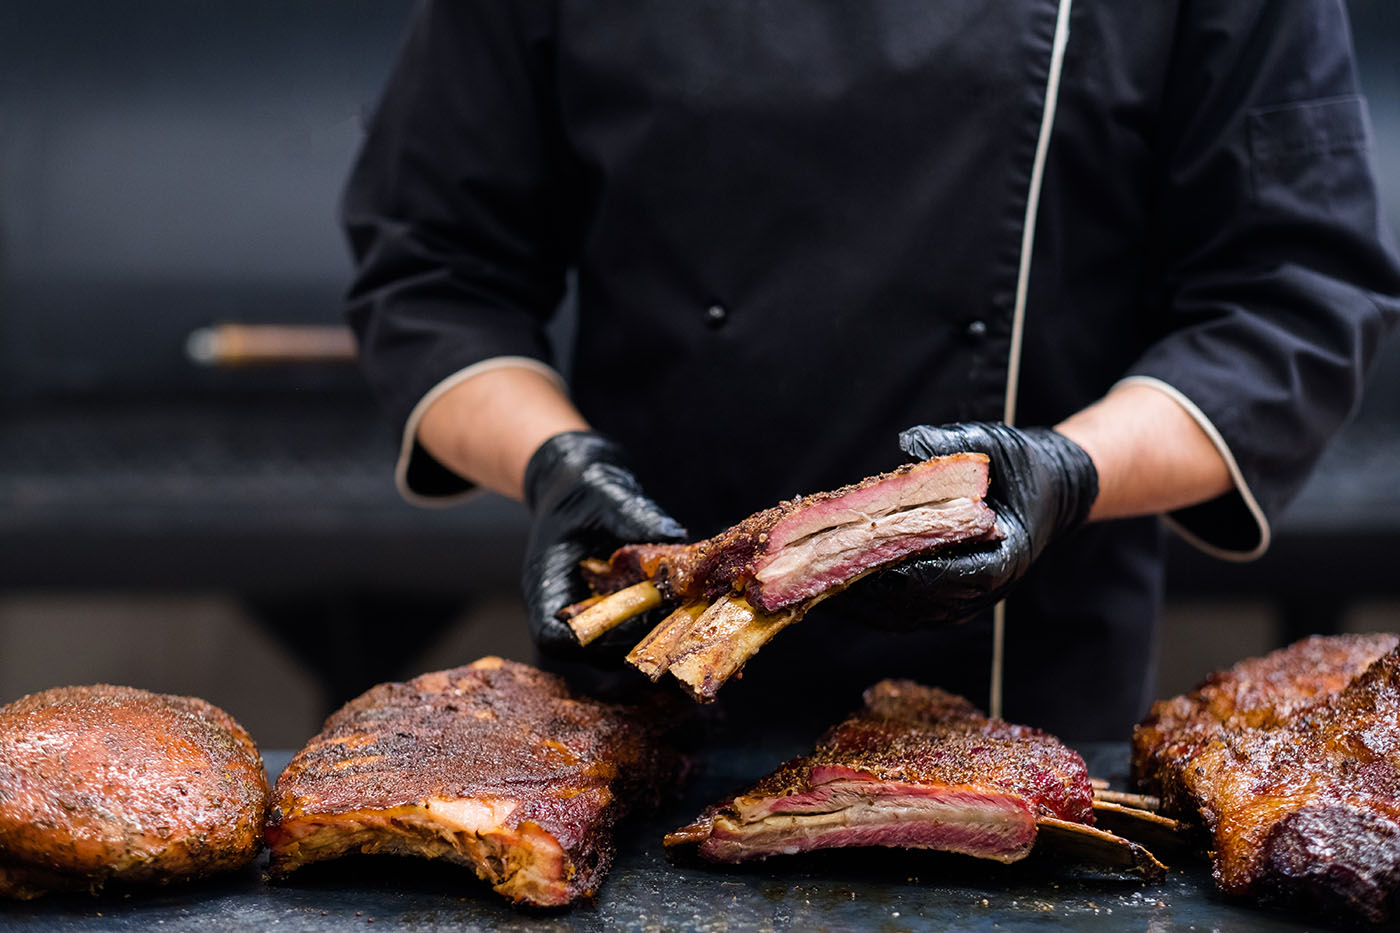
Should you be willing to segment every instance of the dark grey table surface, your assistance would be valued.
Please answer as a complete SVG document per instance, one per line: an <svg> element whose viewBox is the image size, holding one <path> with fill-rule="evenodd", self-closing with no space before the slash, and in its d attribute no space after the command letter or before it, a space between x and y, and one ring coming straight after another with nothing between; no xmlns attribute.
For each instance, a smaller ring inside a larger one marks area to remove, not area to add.
<svg viewBox="0 0 1400 933"><path fill-rule="evenodd" d="M660 838L720 796L759 775L783 756L770 750L724 749L707 752L701 773L673 804L622 827L617 860L596 901L557 912L510 908L467 870L409 859L362 857L308 867L286 883L271 885L263 878L266 856L244 872L195 884L90 897L51 897L20 904L0 902L0 930L274 930L278 931L375 930L705 931L820 930L1106 930L1293 931L1329 929L1329 920L1269 911L1227 899L1214 891L1205 857L1181 852L1158 854L1173 868L1164 883L1146 884L1136 878L1094 873L1040 854L1010 866L938 853L864 849L824 852L737 868L717 868L690 860L667 859ZM1083 746L1091 771L1121 783L1128 755L1123 745ZM265 755L274 775L290 757L286 752Z"/></svg>

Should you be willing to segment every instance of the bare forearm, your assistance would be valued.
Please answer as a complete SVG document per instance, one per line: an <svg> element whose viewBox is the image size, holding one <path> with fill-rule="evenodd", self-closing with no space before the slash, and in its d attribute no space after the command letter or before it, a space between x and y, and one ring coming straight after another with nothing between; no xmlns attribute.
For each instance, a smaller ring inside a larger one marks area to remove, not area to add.
<svg viewBox="0 0 1400 933"><path fill-rule="evenodd" d="M1099 475L1099 495L1089 515L1091 521L1163 513L1212 499L1233 488L1226 463L1205 432L1170 396L1147 385L1127 385L1116 388L1101 400L1064 421L1055 429L1083 447L1093 460Z"/></svg>
<svg viewBox="0 0 1400 933"><path fill-rule="evenodd" d="M590 427L557 385L545 375L527 368L507 367L483 372L453 387L430 406L418 425L418 440L430 454L453 471L483 487L518 500L522 497L524 469L531 455L548 438L563 431L584 430Z"/></svg>

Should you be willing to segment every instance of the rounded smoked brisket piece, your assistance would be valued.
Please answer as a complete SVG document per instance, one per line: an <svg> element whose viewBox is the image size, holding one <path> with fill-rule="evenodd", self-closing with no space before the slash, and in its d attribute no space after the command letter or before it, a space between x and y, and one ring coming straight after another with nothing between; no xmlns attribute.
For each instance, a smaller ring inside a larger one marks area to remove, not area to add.
<svg viewBox="0 0 1400 933"><path fill-rule="evenodd" d="M248 733L227 713L201 699L153 693L128 687L97 685L54 689L26 696L0 709L0 895L25 899L54 890L98 890L105 882L160 883L196 878L244 867L259 854L269 795L262 759Z"/></svg>

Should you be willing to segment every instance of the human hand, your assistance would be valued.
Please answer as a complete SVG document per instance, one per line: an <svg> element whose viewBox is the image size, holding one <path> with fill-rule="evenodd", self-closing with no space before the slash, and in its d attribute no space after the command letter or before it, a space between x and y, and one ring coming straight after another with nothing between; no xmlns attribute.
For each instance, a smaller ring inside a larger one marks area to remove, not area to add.
<svg viewBox="0 0 1400 933"><path fill-rule="evenodd" d="M606 557L624 543L681 542L689 537L685 529L645 495L635 475L626 467L621 449L607 439L592 431L571 431L549 437L530 458L524 476L525 502L531 513L531 525L521 579L530 633L540 650L551 655L578 657L583 650L568 625L556 618L557 611L591 595L578 565L586 557ZM633 626L624 625L594 642L587 654L598 659L619 657L639 639Z"/></svg>
<svg viewBox="0 0 1400 933"><path fill-rule="evenodd" d="M965 621L1001 600L1051 542L1084 523L1098 493L1098 476L1093 460L1076 442L1048 428L1019 429L999 423L959 423L940 426L915 425L900 434L900 447L917 460L967 451L986 453L990 459L990 484L987 502L996 513L1000 540L923 558L915 557L857 583L841 597L846 614L859 607L861 617L873 619L888 627L913 628L932 624Z"/></svg>

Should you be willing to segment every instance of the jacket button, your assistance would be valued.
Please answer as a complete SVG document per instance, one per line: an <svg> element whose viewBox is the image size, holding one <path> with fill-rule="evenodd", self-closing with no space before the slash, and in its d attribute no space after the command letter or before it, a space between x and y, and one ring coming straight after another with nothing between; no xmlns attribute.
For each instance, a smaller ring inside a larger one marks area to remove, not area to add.
<svg viewBox="0 0 1400 933"><path fill-rule="evenodd" d="M728 312L723 306L717 305L712 305L705 311L705 319L707 324L713 329L717 329L723 326L727 320Z"/></svg>
<svg viewBox="0 0 1400 933"><path fill-rule="evenodd" d="M987 324L981 319L972 321L967 325L966 332L969 337L976 339L980 339L986 336L988 329Z"/></svg>

